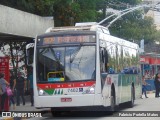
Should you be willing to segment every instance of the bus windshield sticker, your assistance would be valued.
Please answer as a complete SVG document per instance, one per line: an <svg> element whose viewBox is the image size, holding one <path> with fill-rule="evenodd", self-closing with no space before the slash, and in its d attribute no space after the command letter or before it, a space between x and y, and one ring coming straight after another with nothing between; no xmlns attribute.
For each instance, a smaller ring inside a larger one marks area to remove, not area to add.
<svg viewBox="0 0 160 120"><path fill-rule="evenodd" d="M48 81L51 82L60 81L64 81L64 78L48 78Z"/></svg>
<svg viewBox="0 0 160 120"><path fill-rule="evenodd" d="M58 71L56 72L49 72L47 75L48 81L50 82L63 81L64 81L64 76L62 71Z"/></svg>

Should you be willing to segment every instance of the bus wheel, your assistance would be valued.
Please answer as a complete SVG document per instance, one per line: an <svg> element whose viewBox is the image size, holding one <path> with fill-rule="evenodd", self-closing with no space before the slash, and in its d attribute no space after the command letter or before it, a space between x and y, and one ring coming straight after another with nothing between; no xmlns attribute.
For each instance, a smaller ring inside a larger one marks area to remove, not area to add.
<svg viewBox="0 0 160 120"><path fill-rule="evenodd" d="M113 90L112 88L111 92L110 105L110 112L114 112L115 110L115 95Z"/></svg>
<svg viewBox="0 0 160 120"><path fill-rule="evenodd" d="M131 101L129 102L129 106L131 109L134 105L134 99L135 101L134 94L134 87L132 85L131 90Z"/></svg>

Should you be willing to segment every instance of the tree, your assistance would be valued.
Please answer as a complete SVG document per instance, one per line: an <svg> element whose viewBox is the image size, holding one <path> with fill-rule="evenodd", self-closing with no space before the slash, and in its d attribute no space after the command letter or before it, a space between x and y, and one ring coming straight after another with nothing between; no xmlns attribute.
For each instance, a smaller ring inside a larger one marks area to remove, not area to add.
<svg viewBox="0 0 160 120"><path fill-rule="evenodd" d="M11 0L5 1L7 0L1 0L0 3L6 5L22 10L36 14L43 16L52 15L54 16L55 26L68 26L73 25L77 22L92 22L99 21L105 18L106 16L112 14L110 13L106 13L106 9L109 8L113 8L117 10L123 10L129 7L131 7L138 4L142 2L142 0L33 0ZM124 16L120 19L115 22L109 29L110 29L111 34L131 41L135 41L138 43L141 39L145 39L146 43L150 41L157 40L158 38L158 34L153 23L153 19L149 18L143 16L145 10L141 10L130 13Z"/></svg>
<svg viewBox="0 0 160 120"><path fill-rule="evenodd" d="M151 41L154 41L156 38L155 34L157 31L153 23L153 19L149 17L143 17L142 11L136 11L124 16L120 19L115 22L110 28L110 30L111 34L128 40L132 42L140 43L138 42L143 39L145 40L145 43L147 43Z"/></svg>
<svg viewBox="0 0 160 120"><path fill-rule="evenodd" d="M114 23L111 25L109 29L111 34L118 37L123 38L130 41L134 42L139 43L140 40L144 39L145 41L145 43L153 42L154 40L158 39L157 34L158 34L153 22L153 19L148 17L144 17L144 15L148 10L149 9L145 9L143 10L138 10L127 14L123 16ZM117 10L123 10L127 8L137 4L141 2L141 0L129 0L131 1L125 0L101 0L100 3L107 3L107 7L109 7L113 8ZM104 22L104 24L102 25L106 26L110 20L111 21L117 16L113 17L111 18L113 19L109 19L109 21ZM108 16L114 13L107 13ZM100 10L104 12L107 10ZM103 12L103 17L104 17L105 12L104 14ZM104 7L100 7L101 9ZM102 17L98 17L101 18L103 18ZM102 16L102 14L100 15Z"/></svg>
<svg viewBox="0 0 160 120"><path fill-rule="evenodd" d="M55 26L63 26L74 25L74 23L79 22L91 22L104 19L106 16L106 8L109 7L115 8L118 9L126 8L128 5L129 4L133 5L137 4L142 0L129 0L131 1L123 0L33 0L11 0L5 1L7 0L1 0L0 3L8 6L28 12L43 16L49 16L53 15L54 16Z"/></svg>
<svg viewBox="0 0 160 120"><path fill-rule="evenodd" d="M24 65L20 67L27 66L26 61L26 52L25 50L27 42L19 42L15 41L17 42L13 42L9 41L11 42L1 42L0 47L1 45L1 51L4 55L9 57L11 61L13 68L13 70L16 76L18 71L19 65L20 63L24 63ZM4 47L7 46L9 47Z"/></svg>
<svg viewBox="0 0 160 120"><path fill-rule="evenodd" d="M96 7L96 0L55 0L53 8L54 9L53 16L54 14L55 25L58 26L67 26L74 25L74 23L78 22L82 22L86 21L84 22L96 21L97 14Z"/></svg>
<svg viewBox="0 0 160 120"><path fill-rule="evenodd" d="M96 6L97 11L101 11L101 14L99 14L99 18L98 21L103 19L106 18L107 14L106 13L107 8L112 8L118 10L123 10L129 7L131 7L138 4L142 2L142 0L98 0L96 1L97 3L96 2L97 8Z"/></svg>

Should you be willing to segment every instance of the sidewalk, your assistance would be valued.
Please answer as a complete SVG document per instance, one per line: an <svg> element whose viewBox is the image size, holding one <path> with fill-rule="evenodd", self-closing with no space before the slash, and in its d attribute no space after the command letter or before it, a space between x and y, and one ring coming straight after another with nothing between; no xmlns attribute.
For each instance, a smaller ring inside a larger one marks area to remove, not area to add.
<svg viewBox="0 0 160 120"><path fill-rule="evenodd" d="M148 98L155 98L155 94L154 91L147 91L147 94ZM144 94L143 96L142 94L142 98L145 99L146 99Z"/></svg>

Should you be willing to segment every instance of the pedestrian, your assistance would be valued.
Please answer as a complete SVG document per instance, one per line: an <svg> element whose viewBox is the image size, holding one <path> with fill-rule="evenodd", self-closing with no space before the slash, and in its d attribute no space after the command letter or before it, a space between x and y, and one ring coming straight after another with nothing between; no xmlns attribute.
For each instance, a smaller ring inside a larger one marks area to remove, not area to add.
<svg viewBox="0 0 160 120"><path fill-rule="evenodd" d="M28 76L29 85L30 95L31 106L34 106L34 102L33 95L34 97L33 86L33 71L31 67L29 78Z"/></svg>
<svg viewBox="0 0 160 120"><path fill-rule="evenodd" d="M155 86L155 98L158 98L159 97L160 89L160 73L157 73L155 76L154 84Z"/></svg>
<svg viewBox="0 0 160 120"><path fill-rule="evenodd" d="M146 91L147 91L147 85L151 85L149 84L145 81L145 77L143 75L142 78L142 96L144 92L145 97L148 98ZM142 98L142 97L141 96L141 98Z"/></svg>
<svg viewBox="0 0 160 120"><path fill-rule="evenodd" d="M12 71L10 71L10 87L12 91L13 95L11 96L10 97L10 106L12 102L13 105L13 109L15 109L15 103L14 96L16 83L16 80Z"/></svg>
<svg viewBox="0 0 160 120"><path fill-rule="evenodd" d="M6 88L7 84L9 87L9 83L4 79L4 74L2 73L0 73L0 85L2 90L1 99L1 105L0 103L1 107L1 111L4 111L4 107L5 101L7 97Z"/></svg>
<svg viewBox="0 0 160 120"><path fill-rule="evenodd" d="M16 85L17 95L17 106L20 106L20 96L21 96L23 103L24 106L25 104L25 100L24 95L26 88L26 81L22 75L21 71L20 73L19 71L18 74L16 81Z"/></svg>

